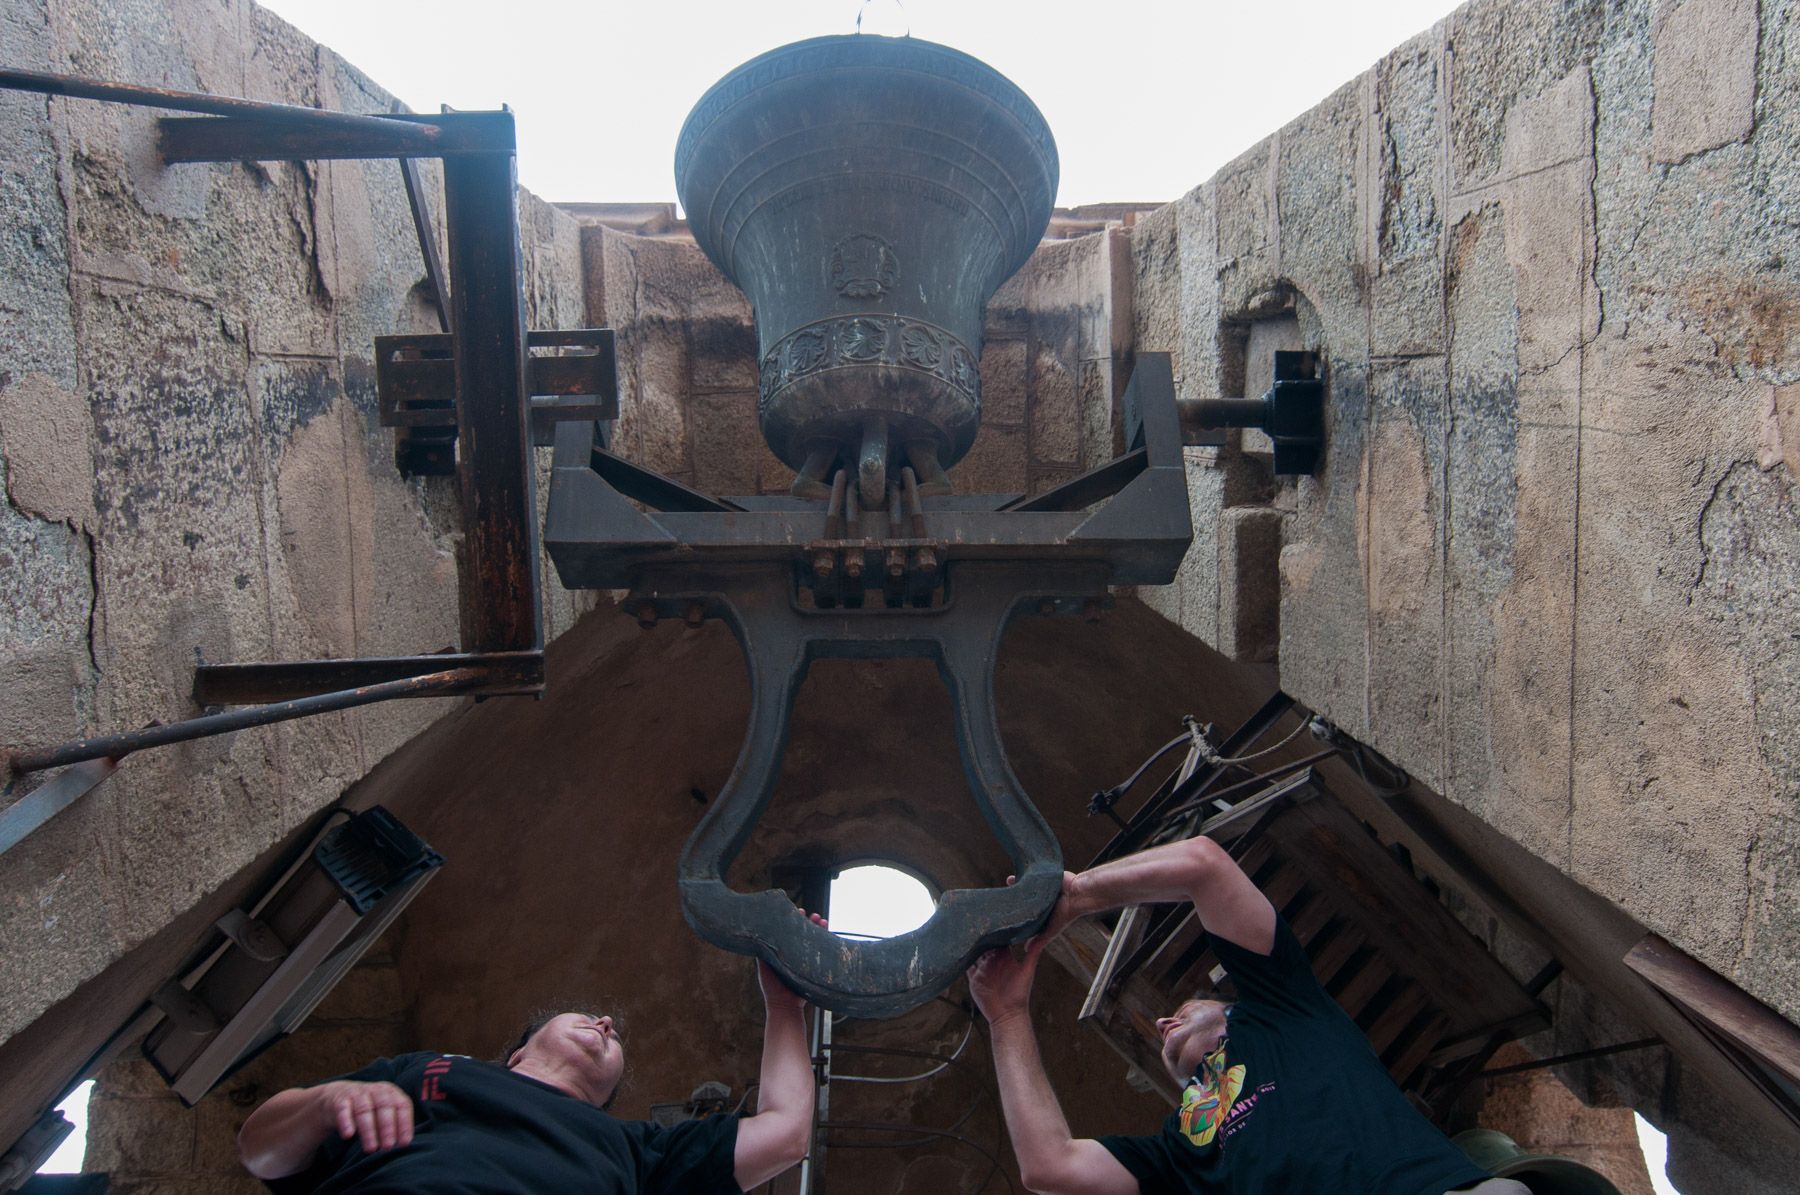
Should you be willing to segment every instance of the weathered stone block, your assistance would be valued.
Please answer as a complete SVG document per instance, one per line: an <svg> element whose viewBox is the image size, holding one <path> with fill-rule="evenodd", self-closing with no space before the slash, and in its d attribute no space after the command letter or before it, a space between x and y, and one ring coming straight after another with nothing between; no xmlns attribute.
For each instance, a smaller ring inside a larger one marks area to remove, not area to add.
<svg viewBox="0 0 1800 1195"><path fill-rule="evenodd" d="M685 336L680 326L660 323L635 327L622 349L621 357L630 356L630 389L623 385L618 433L622 453L635 462L664 473L688 475L692 470L687 431L688 356Z"/></svg>
<svg viewBox="0 0 1800 1195"><path fill-rule="evenodd" d="M1024 430L988 425L984 423L969 452L955 468L953 478L959 492L976 493L1025 493L1029 486L1028 467L1029 453Z"/></svg>
<svg viewBox="0 0 1800 1195"><path fill-rule="evenodd" d="M1282 590L1280 663L1283 689L1355 735L1368 735L1368 603L1361 549L1363 492L1367 486L1369 387L1367 374L1356 362L1334 359L1329 363L1327 405L1328 442L1319 478L1300 478L1295 486L1296 508L1281 555Z"/></svg>
<svg viewBox="0 0 1800 1195"><path fill-rule="evenodd" d="M1653 100L1651 152L1655 161L1669 163L1748 137L1754 125L1757 88L1756 68L1759 28L1757 0L1664 0L1658 5L1654 25Z"/></svg>
<svg viewBox="0 0 1800 1195"><path fill-rule="evenodd" d="M1443 359L1424 358L1374 370L1372 377L1372 417L1361 545L1366 570L1369 617L1369 712L1371 731L1387 755L1436 788L1441 784L1443 739L1443 636L1444 465L1447 400Z"/></svg>
<svg viewBox="0 0 1800 1195"><path fill-rule="evenodd" d="M690 325L689 329L693 391L697 393L715 391L747 392L754 396L758 389L759 373L756 336L752 325L734 321L711 320Z"/></svg>
<svg viewBox="0 0 1800 1195"><path fill-rule="evenodd" d="M1176 375L1182 374L1181 344L1183 335L1181 312L1182 282L1180 224L1181 201L1165 205L1139 219L1129 231L1134 271L1132 286L1133 344L1139 351L1171 352Z"/></svg>
<svg viewBox="0 0 1800 1195"><path fill-rule="evenodd" d="M162 1098L116 1099L96 1094L90 1098L87 1152L83 1168L91 1172L112 1173L143 1177L185 1175L194 1161L197 1120L172 1093Z"/></svg>
<svg viewBox="0 0 1800 1195"><path fill-rule="evenodd" d="M1041 344L1032 358L1029 438L1033 464L1074 465L1080 461L1081 416L1072 362Z"/></svg>
<svg viewBox="0 0 1800 1195"><path fill-rule="evenodd" d="M1585 2L1569 6L1494 4L1469 5L1449 17L1448 42L1454 69L1451 73L1449 147L1451 193L1459 194L1500 173L1507 115L1519 98L1537 94L1593 56L1605 19L1604 5Z"/></svg>
<svg viewBox="0 0 1800 1195"><path fill-rule="evenodd" d="M1363 132L1361 88L1353 83L1344 86L1304 116L1284 128L1273 141L1278 147L1277 171L1273 180L1276 272L1258 287L1254 270L1242 276L1246 286L1239 302L1249 303L1271 283L1284 283L1299 291L1314 308L1327 350L1339 354L1366 354L1368 331L1360 248L1363 238L1359 212L1357 167Z"/></svg>
<svg viewBox="0 0 1800 1195"><path fill-rule="evenodd" d="M1275 661L1279 646L1280 580L1279 565L1284 514L1266 507L1229 507L1220 512L1217 532L1219 553L1219 650L1231 659L1248 663L1266 663Z"/></svg>
<svg viewBox="0 0 1800 1195"><path fill-rule="evenodd" d="M1221 397L1219 386L1219 322L1221 315L1219 274L1224 267L1218 251L1217 189L1210 183L1194 189L1175 203L1178 216L1178 247L1181 287L1179 304L1180 334L1173 347L1177 398L1185 399Z"/></svg>
<svg viewBox="0 0 1800 1195"><path fill-rule="evenodd" d="M982 426L1019 427L1025 422L1028 375L1025 341L1021 340L999 340L989 339L983 350L980 365L981 376Z"/></svg>
<svg viewBox="0 0 1800 1195"><path fill-rule="evenodd" d="M760 456L751 450L763 442L758 428L756 395L754 390L740 393L697 394L690 401L695 486L704 491L716 494L749 494L757 491Z"/></svg>
<svg viewBox="0 0 1800 1195"><path fill-rule="evenodd" d="M12 380L36 373L67 389L75 386L75 340L67 275L69 260L66 210L57 184L57 151L45 97L9 91L0 93L0 276L7 280L0 297L0 391ZM61 70L44 3L10 4L0 11L0 44L6 45L8 61L23 69Z"/></svg>
<svg viewBox="0 0 1800 1195"><path fill-rule="evenodd" d="M1260 142L1223 168L1208 184L1214 195L1216 218L1216 253L1223 271L1227 263L1248 272L1276 239L1278 218L1270 158L1279 152L1278 142L1271 138Z"/></svg>

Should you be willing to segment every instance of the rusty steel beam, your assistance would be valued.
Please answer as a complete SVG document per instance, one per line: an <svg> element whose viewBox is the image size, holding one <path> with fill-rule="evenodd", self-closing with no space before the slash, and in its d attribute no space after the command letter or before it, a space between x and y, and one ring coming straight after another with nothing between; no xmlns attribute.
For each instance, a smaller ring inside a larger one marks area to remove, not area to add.
<svg viewBox="0 0 1800 1195"><path fill-rule="evenodd" d="M442 154L442 131L437 124L403 116L353 114L300 106L110 82L54 73L0 68L0 89L29 91L42 94L206 114L251 124L288 126L315 136L327 133L378 137L424 156Z"/></svg>
<svg viewBox="0 0 1800 1195"><path fill-rule="evenodd" d="M528 420L527 337L522 289L511 112L463 114L505 129L509 152L444 159L445 216L453 284L451 326L456 329L454 391L458 426L458 476L464 525L460 579L462 646L472 652L542 650L543 640L533 463Z"/></svg>
<svg viewBox="0 0 1800 1195"><path fill-rule="evenodd" d="M470 692L482 696L533 694L542 691L544 682L543 655L537 652L474 654L446 652L432 655L203 665L195 669L193 697L200 706L241 705L283 701L352 689L458 668L480 670L485 680Z"/></svg>
<svg viewBox="0 0 1800 1195"><path fill-rule="evenodd" d="M110 758L116 760L135 751L403 697L460 696L487 679L482 669L463 668L267 705L260 705L138 730L84 739L49 747L18 749L5 760L16 773L34 772L87 760Z"/></svg>

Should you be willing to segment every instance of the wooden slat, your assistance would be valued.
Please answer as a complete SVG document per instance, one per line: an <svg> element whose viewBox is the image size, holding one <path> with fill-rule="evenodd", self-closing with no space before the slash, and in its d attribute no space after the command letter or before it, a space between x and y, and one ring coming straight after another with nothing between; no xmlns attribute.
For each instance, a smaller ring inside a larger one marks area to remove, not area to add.
<svg viewBox="0 0 1800 1195"><path fill-rule="evenodd" d="M1335 913L1326 894L1313 892L1311 898L1298 915L1290 920L1290 926L1296 937L1307 949L1309 955L1313 954L1313 944L1332 921Z"/></svg>
<svg viewBox="0 0 1800 1195"><path fill-rule="evenodd" d="M1393 970L1380 955L1371 955L1359 970L1349 978L1335 997L1346 1012L1354 1018L1359 1015L1367 1005L1394 974Z"/></svg>
<svg viewBox="0 0 1800 1195"><path fill-rule="evenodd" d="M1203 941L1203 928L1191 907L1187 915L1174 924L1164 936L1154 952L1147 957L1140 973L1150 978L1153 982L1166 986L1171 980L1169 968L1197 943Z"/></svg>
<svg viewBox="0 0 1800 1195"><path fill-rule="evenodd" d="M1165 997L1137 975L1121 983L1106 1011L1084 1023L1096 1030L1118 1054L1139 1069L1172 1106L1179 1100L1180 1089L1163 1069L1153 1022L1167 1011L1163 1006ZM1090 920L1076 922L1048 946L1047 953L1068 969L1080 983L1090 984L1106 945L1107 933Z"/></svg>
<svg viewBox="0 0 1800 1195"><path fill-rule="evenodd" d="M1449 1023L1448 1018L1439 1013L1426 1022L1417 1030L1397 1043L1391 1052L1392 1058L1389 1064L1390 1074L1397 1084L1404 1086L1418 1068L1423 1064L1442 1037Z"/></svg>
<svg viewBox="0 0 1800 1195"><path fill-rule="evenodd" d="M1626 954L1624 963L1663 994L1678 1002L1757 1060L1792 1083L1800 1083L1800 1029L1734 985L1655 934L1648 935Z"/></svg>
<svg viewBox="0 0 1800 1195"><path fill-rule="evenodd" d="M1267 831L1287 863L1305 872L1311 885L1330 894L1344 914L1355 919L1370 944L1392 968L1424 986L1432 1004L1452 1016L1452 1032L1461 1032L1537 1011L1546 1025L1540 1006L1452 915L1333 799L1317 799L1290 807Z"/></svg>
<svg viewBox="0 0 1800 1195"><path fill-rule="evenodd" d="M1428 1007L1425 991L1417 984L1409 983L1367 1029L1366 1035L1377 1055L1385 1053L1394 1040Z"/></svg>
<svg viewBox="0 0 1800 1195"><path fill-rule="evenodd" d="M1108 934L1105 948L1089 981L1089 990L1077 1018L1085 1020L1097 1015L1105 1003L1121 962L1136 943L1148 910L1145 906L1133 905L1122 910L1112 932Z"/></svg>
<svg viewBox="0 0 1800 1195"><path fill-rule="evenodd" d="M1330 988L1344 967L1360 949L1366 945L1366 937L1357 926L1353 923L1344 925L1320 953L1313 957L1312 962L1315 976L1322 986Z"/></svg>
<svg viewBox="0 0 1800 1195"><path fill-rule="evenodd" d="M1302 890L1306 884L1306 876L1296 868L1284 862L1276 871L1270 881L1262 886L1263 893L1278 912L1284 909Z"/></svg>

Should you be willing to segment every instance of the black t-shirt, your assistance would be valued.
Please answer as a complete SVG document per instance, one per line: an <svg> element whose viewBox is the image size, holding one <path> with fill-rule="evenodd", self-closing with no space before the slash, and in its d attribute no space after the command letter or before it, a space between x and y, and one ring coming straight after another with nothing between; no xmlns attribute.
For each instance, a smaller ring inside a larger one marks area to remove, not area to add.
<svg viewBox="0 0 1800 1195"><path fill-rule="evenodd" d="M622 1121L549 1085L489 1063L462 1056L416 1053L377 1061L342 1079L391 1082L413 1098L414 1136L408 1146L366 1155L356 1139L341 1140L334 1130L305 1171L266 1184L279 1195L519 1195L740 1193L734 1175L737 1117L717 1116L665 1128L646 1122Z"/></svg>
<svg viewBox="0 0 1800 1195"><path fill-rule="evenodd" d="M1293 1195L1435 1195L1488 1178L1410 1104L1389 1077L1361 1031L1316 981L1303 948L1278 916L1271 955L1262 956L1209 934L1210 943L1240 993L1228 1016L1227 1039L1198 1068L1159 1135L1102 1137L1099 1141L1133 1174L1143 1193L1281 1192Z"/></svg>

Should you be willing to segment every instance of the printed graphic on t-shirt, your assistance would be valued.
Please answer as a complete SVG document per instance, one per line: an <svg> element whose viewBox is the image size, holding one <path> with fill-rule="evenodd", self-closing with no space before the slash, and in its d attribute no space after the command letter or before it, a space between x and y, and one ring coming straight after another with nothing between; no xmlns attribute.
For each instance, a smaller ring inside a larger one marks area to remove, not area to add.
<svg viewBox="0 0 1800 1195"><path fill-rule="evenodd" d="M1195 1146L1205 1146L1211 1143L1243 1088L1247 1068L1241 1063L1227 1068L1226 1043L1222 1041L1218 1048L1206 1058L1183 1094L1179 1119L1180 1132Z"/></svg>
<svg viewBox="0 0 1800 1195"><path fill-rule="evenodd" d="M419 1101L432 1101L444 1098L441 1083L442 1078L448 1075L452 1065L452 1056L442 1056L425 1065L419 1096Z"/></svg>

